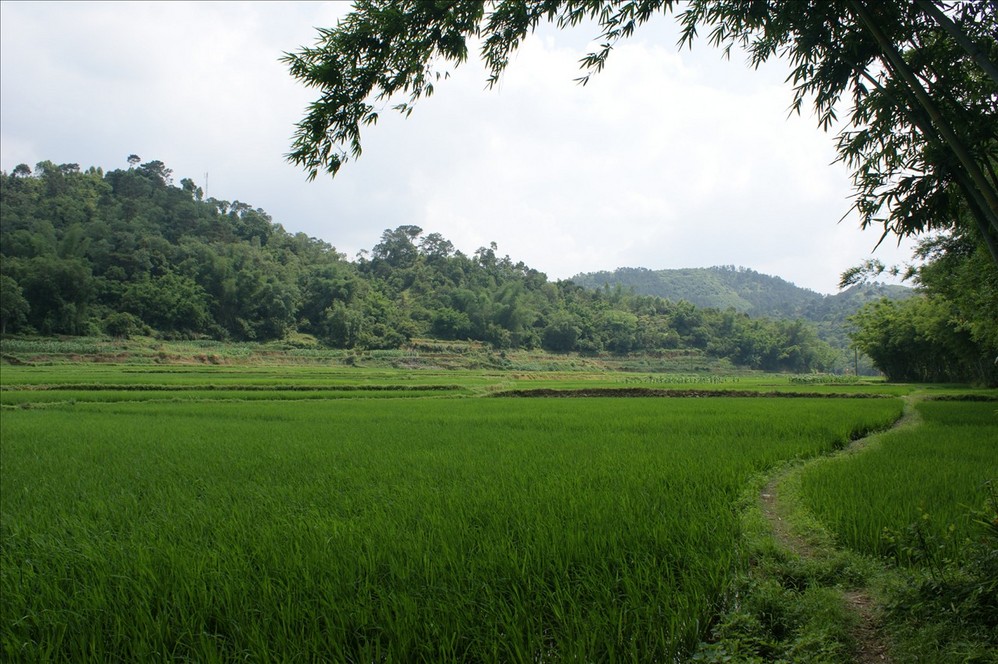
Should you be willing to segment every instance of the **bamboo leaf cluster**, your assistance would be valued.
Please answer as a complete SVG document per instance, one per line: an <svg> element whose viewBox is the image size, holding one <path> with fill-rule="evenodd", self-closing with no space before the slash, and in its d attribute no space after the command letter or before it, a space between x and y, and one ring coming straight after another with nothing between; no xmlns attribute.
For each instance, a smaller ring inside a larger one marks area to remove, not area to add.
<svg viewBox="0 0 998 664"><path fill-rule="evenodd" d="M615 46L656 14L674 14L682 30L681 45L690 45L701 35L728 54L736 46L748 51L753 66L779 56L790 62L794 111L812 103L821 129L838 129L838 157L852 169L856 195L854 206L865 225L882 225L885 239L969 225L998 264L998 66L998 14L992 1L948 2L941 0L862 0L781 2L777 0L696 0L680 4L671 0L463 1L447 3L364 1L336 29L323 29L315 46L286 56L292 75L321 93L298 126L289 160L303 167L311 179L322 169L334 175L348 158L360 155L360 128L377 120L376 103L402 94L408 99L397 107L409 115L416 100L433 92L434 72L441 64L457 66L468 58L468 42L479 39L490 86L496 84L517 48L543 20L564 28L590 19L598 25L597 48L580 59L583 84L605 67ZM843 114L843 101L852 106Z"/></svg>

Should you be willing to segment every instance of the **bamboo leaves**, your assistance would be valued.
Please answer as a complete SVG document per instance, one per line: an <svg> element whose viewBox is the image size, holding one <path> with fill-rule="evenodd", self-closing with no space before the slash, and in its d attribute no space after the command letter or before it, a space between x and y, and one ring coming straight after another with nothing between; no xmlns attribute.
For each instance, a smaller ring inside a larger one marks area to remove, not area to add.
<svg viewBox="0 0 998 664"><path fill-rule="evenodd" d="M682 29L681 45L690 45L700 35L727 53L735 46L747 49L754 67L777 55L790 62L794 112L811 102L822 130L834 130L843 119L840 102L850 98L852 106L838 139L839 159L852 168L856 194L854 204L864 226L883 225L885 238L973 224L998 265L998 66L998 20L993 2L946 3L939 0L847 0L843 2L755 0L692 0L675 16ZM346 159L360 155L360 127L377 117L373 104L399 94L409 97L395 108L408 115L419 98L431 92L436 62L462 63L467 57L467 39L482 39L481 55L489 71L488 85L495 85L515 51L543 19L562 29L592 19L599 26L598 49L580 59L582 85L603 68L615 46L656 14L675 12L670 0L465 1L450 3L363 1L336 30L321 30L319 45L285 57L294 76L323 92L299 126L289 158L314 178L320 168L334 175Z"/></svg>

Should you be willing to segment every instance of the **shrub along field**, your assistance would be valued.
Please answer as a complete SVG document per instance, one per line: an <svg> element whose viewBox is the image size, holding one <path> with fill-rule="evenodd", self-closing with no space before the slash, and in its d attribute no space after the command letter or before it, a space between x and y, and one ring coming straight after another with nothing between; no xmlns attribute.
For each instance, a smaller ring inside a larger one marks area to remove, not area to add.
<svg viewBox="0 0 998 664"><path fill-rule="evenodd" d="M4 366L0 441L0 651L7 660L148 660L513 661L671 661L690 653L717 614L732 574L747 563L740 554L739 500L751 478L787 461L829 452L864 431L885 427L902 412L898 398L587 398L561 399L475 398L525 388L635 387L635 380L689 389L688 375L411 371L329 366L158 366L67 364L55 366ZM794 388L788 377L759 376L704 380L702 389L768 393ZM876 392L884 386L831 384L806 385L806 392Z"/></svg>

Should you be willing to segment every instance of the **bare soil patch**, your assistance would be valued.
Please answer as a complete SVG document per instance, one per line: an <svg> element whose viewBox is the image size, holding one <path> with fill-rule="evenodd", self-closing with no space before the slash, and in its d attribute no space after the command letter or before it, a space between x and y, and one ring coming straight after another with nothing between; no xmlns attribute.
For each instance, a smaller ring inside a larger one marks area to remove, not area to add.
<svg viewBox="0 0 998 664"><path fill-rule="evenodd" d="M682 398L736 397L749 398L886 398L885 395L866 393L787 392L775 391L731 390L677 389L635 388L600 388L562 389L542 388L523 390L510 390L495 393L491 396L504 397L574 398L601 397L649 397Z"/></svg>
<svg viewBox="0 0 998 664"><path fill-rule="evenodd" d="M879 633L879 625L875 613L873 599L862 589L857 589L845 593L846 603L858 618L858 623L854 633L856 644L856 661L860 664L883 664L891 661L888 655L886 645Z"/></svg>

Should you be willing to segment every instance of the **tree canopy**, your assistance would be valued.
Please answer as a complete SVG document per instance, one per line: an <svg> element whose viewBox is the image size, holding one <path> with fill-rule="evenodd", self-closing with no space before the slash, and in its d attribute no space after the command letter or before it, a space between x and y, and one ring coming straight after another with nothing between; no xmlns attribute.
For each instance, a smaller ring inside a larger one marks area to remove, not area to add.
<svg viewBox="0 0 998 664"><path fill-rule="evenodd" d="M874 363L889 379L911 381L973 382L994 385L998 383L998 267L990 260L984 244L969 229L925 239L919 243L916 253L923 263L911 269L910 276L918 285L918 296L902 301L881 300L868 303L850 319L854 326L853 340L856 347L872 358ZM869 273L876 276L881 266L873 266Z"/></svg>
<svg viewBox="0 0 998 664"><path fill-rule="evenodd" d="M998 265L998 66L998 7L989 1L897 0L693 0L681 3L671 0L470 0L431 2L420 0L360 0L336 28L320 28L317 44L284 57L293 76L320 92L298 124L289 160L305 169L311 179L321 171L335 175L344 163L361 154L361 128L377 122L380 105L394 102L394 109L409 115L418 100L433 93L437 83L469 57L469 41L478 39L491 86L499 80L514 51L543 20L563 28L591 20L598 26L599 49L581 58L582 84L606 65L614 46L659 12L674 15L682 27L681 45L689 45L701 35L727 52L734 46L746 49L754 66L776 56L790 62L794 110L812 104L823 130L845 121L837 136L838 157L852 169L855 192L854 206L864 226L882 225L884 237L914 235L929 230L972 230ZM846 117L840 118L843 102L851 104Z"/></svg>
<svg viewBox="0 0 998 664"><path fill-rule="evenodd" d="M440 235L410 224L386 230L372 249L351 262L325 241L287 232L264 211L243 202L207 198L188 178L173 186L170 170L157 160L142 164L133 155L128 169L112 171L46 162L0 174L0 333L146 335L168 338L204 338L266 341L296 338L339 348L399 348L418 338L483 342L495 350L544 348L551 351L593 353L672 353L719 358L747 367L798 372L843 368L845 361L806 321L769 320L613 289L584 289L568 281L549 282L544 274L498 253L495 243L467 255Z"/></svg>
<svg viewBox="0 0 998 664"><path fill-rule="evenodd" d="M327 242L287 231L263 210L242 202L208 198L185 177L177 187L162 162L139 163L136 157L127 170L80 169L79 165L45 162L0 173L0 334L149 335L164 338L277 341L356 349L400 348L424 338L478 342L495 350L544 348L549 351L623 355L636 353L718 358L743 367L787 372L839 371L854 365L843 335L833 334L822 317L817 328L796 312L780 320L752 317L725 303L717 307L698 306L680 297L669 299L636 292L633 284L585 288L571 281L550 282L544 274L498 253L495 243L466 255L441 235L410 224L385 230L377 244L351 262ZM914 274L920 294L903 302L871 304L855 317L855 343L892 379L998 381L998 317L998 271L978 237L968 229L922 242L919 252L924 261ZM850 298L837 304L829 315L841 320L862 301Z"/></svg>

